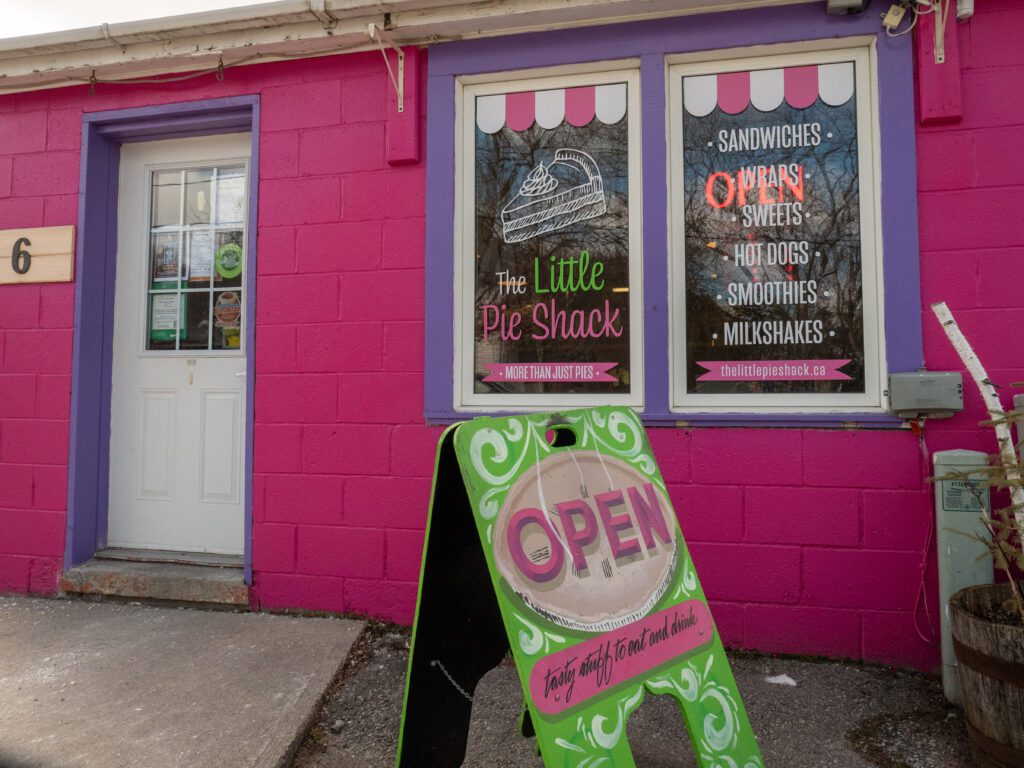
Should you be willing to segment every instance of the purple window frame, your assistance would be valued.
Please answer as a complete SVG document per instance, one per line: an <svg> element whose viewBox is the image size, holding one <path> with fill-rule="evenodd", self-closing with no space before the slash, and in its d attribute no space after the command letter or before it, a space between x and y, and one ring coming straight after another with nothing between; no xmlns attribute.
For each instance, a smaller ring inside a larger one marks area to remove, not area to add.
<svg viewBox="0 0 1024 768"><path fill-rule="evenodd" d="M426 220L425 418L439 424L478 415L459 412L454 407L453 363L456 352L453 335L455 254L452 223L455 219L455 83L458 76L638 58L641 76L644 331L644 423L725 426L838 426L891 427L904 425L897 417L882 413L690 414L670 411L668 255L671 241L668 223L666 56L751 46L875 36L880 137L880 192L885 350L888 372L915 371L923 366L918 243L912 46L909 37L886 37L874 12L845 16L828 16L820 3L795 5L671 18L440 44L430 47L428 74Z"/></svg>
<svg viewBox="0 0 1024 768"><path fill-rule="evenodd" d="M89 559L107 544L110 417L120 146L125 143L232 133L252 133L246 263L251 287L246 291L246 311L250 320L246 325L245 348L249 369L254 371L257 196L259 173L259 95L248 95L89 113L83 115L76 270L69 457L67 529L64 562L65 570ZM244 447L244 576L246 584L252 584L252 496L255 375L248 375L246 385L246 443Z"/></svg>

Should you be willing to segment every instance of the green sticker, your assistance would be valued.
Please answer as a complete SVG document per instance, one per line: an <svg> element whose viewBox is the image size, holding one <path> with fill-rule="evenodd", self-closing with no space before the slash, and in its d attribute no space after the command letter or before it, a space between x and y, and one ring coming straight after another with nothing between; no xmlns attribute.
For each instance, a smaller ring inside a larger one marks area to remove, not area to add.
<svg viewBox="0 0 1024 768"><path fill-rule="evenodd" d="M236 277L241 273L243 264L243 250L241 246L235 243L226 243L219 248L216 254L215 263L217 273L223 278L228 279Z"/></svg>

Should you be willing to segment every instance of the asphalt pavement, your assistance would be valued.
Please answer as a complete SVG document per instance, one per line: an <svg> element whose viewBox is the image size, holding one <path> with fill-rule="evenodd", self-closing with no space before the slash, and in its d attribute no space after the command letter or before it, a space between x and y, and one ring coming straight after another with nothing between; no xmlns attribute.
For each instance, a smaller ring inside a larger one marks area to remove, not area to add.
<svg viewBox="0 0 1024 768"><path fill-rule="evenodd" d="M961 712L945 704L939 678L875 665L776 657L746 652L730 652L731 664L768 768L971 768ZM296 768L393 768L408 655L406 633L372 626L354 647L342 676L332 687L295 763ZM544 768L532 742L518 734L518 718L523 694L510 659L486 675L473 693L474 704L464 768ZM664 696L650 696L630 718L626 730L638 768L689 768L697 765L675 702ZM786 675L795 685L767 681Z"/></svg>

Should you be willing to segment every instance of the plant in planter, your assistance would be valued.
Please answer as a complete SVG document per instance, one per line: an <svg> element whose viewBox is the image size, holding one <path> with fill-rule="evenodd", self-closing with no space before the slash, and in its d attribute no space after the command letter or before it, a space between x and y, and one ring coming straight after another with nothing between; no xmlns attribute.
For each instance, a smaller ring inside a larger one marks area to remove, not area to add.
<svg viewBox="0 0 1024 768"><path fill-rule="evenodd" d="M995 565L1004 571L1008 578L1006 583L971 587L954 594L949 601L949 613L961 684L968 733L977 765L981 768L1024 768L1024 582L1016 580L1024 567L1024 465L1011 435L1011 424L1024 420L1024 412L1004 410L996 389L944 302L931 307L981 393L990 417L983 425L995 429L999 451L981 479L981 487L1009 492L1010 505L996 510L988 517L983 517L982 524L989 535L983 540L993 553Z"/></svg>

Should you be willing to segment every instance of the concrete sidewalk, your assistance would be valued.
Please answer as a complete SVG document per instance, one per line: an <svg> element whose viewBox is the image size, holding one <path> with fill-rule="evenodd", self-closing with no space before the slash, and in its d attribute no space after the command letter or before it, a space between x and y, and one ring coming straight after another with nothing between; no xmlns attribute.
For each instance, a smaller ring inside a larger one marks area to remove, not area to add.
<svg viewBox="0 0 1024 768"><path fill-rule="evenodd" d="M363 626L360 622L71 601L0 597L0 766L7 768L136 768L276 767L286 765L315 712L320 698L330 684Z"/></svg>

